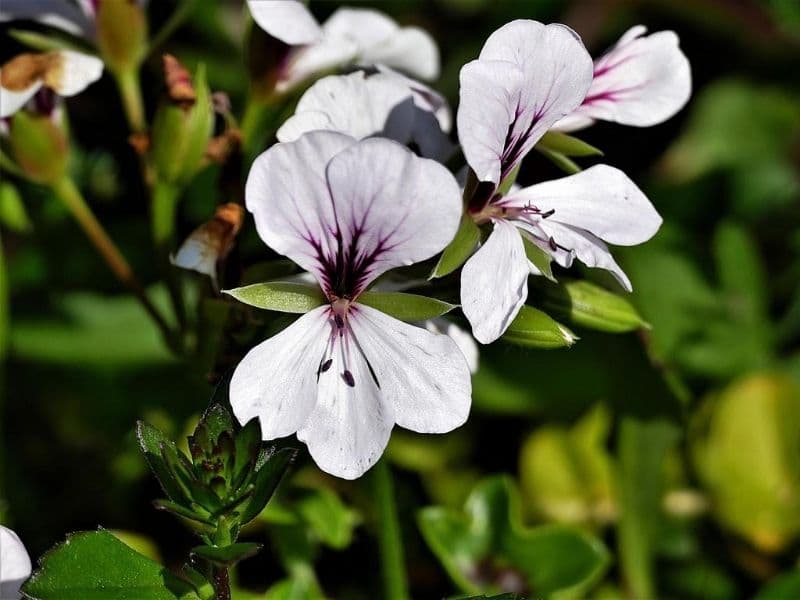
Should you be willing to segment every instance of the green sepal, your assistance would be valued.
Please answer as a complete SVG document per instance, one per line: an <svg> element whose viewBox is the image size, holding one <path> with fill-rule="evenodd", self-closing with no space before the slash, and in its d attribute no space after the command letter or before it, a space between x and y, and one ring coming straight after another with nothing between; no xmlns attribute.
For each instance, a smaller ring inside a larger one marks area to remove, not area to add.
<svg viewBox="0 0 800 600"><path fill-rule="evenodd" d="M259 308L273 311L302 314L325 304L326 300L323 293L319 287L300 283L277 281L254 284L222 291L241 302Z"/></svg>
<svg viewBox="0 0 800 600"><path fill-rule="evenodd" d="M555 152L565 156L572 157L603 156L603 152L597 148L577 138L561 132L551 130L544 134L538 143L537 148Z"/></svg>
<svg viewBox="0 0 800 600"><path fill-rule="evenodd" d="M520 345L537 348L547 349L567 347L573 345L578 338L574 333L541 310L525 305L521 309L502 337L504 341Z"/></svg>
<svg viewBox="0 0 800 600"><path fill-rule="evenodd" d="M528 259L541 273L544 277L551 281L555 282L556 280L552 272L552 257L543 250L536 246L523 232L522 236L525 252Z"/></svg>
<svg viewBox="0 0 800 600"><path fill-rule="evenodd" d="M570 175L581 172L581 167L564 154L550 150L549 149L537 146L537 150L547 158L561 170Z"/></svg>
<svg viewBox="0 0 800 600"><path fill-rule="evenodd" d="M253 543L236 543L228 546L222 547L206 545L197 546L191 549L191 553L196 556L209 561L217 565L225 567L232 567L237 563L256 554L263 548L263 544Z"/></svg>
<svg viewBox="0 0 800 600"><path fill-rule="evenodd" d="M368 291L361 294L358 298L358 303L371 307L400 320L408 322L418 322L438 317L445 314L454 309L455 305L433 298L414 294L399 292L376 292Z"/></svg>
<svg viewBox="0 0 800 600"><path fill-rule="evenodd" d="M461 266L471 255L480 240L480 230L469 214L465 212L462 217L459 227L453 239L444 250L430 276L429 279L439 278L451 273Z"/></svg>

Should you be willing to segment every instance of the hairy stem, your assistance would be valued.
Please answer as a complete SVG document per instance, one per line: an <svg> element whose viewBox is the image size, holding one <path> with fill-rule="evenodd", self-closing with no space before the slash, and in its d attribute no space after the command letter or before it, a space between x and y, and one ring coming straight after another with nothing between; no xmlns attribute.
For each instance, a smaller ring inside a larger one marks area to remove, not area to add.
<svg viewBox="0 0 800 600"><path fill-rule="evenodd" d="M386 459L382 457L372 470L371 474L372 492L377 512L378 539L379 543L381 560L381 571L383 586L383 597L389 600L407 600L408 594L404 554L391 470Z"/></svg>
<svg viewBox="0 0 800 600"><path fill-rule="evenodd" d="M150 301L127 261L96 218L72 180L66 176L51 185L54 192L62 200L113 273L136 297L167 339L171 339L171 332L166 322L154 305Z"/></svg>

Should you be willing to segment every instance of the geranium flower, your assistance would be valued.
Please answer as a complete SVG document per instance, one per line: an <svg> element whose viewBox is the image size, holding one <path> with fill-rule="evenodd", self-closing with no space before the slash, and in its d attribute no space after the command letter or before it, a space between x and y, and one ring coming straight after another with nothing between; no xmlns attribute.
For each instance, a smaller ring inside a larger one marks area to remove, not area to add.
<svg viewBox="0 0 800 600"><path fill-rule="evenodd" d="M358 302L359 296L382 272L426 259L441 251L456 233L461 211L460 193L453 177L444 167L386 139L372 138L360 141L340 133L319 130L305 135L294 142L277 144L256 159L246 184L246 206L254 215L258 233L266 244L314 275L328 303L301 316L295 323L250 351L236 369L230 385L231 404L240 422L259 417L264 440L297 434L319 467L344 479L360 477L382 455L394 423L417 432L447 432L463 424L469 412L471 388L469 369L462 353L451 339L397 320Z"/></svg>
<svg viewBox="0 0 800 600"><path fill-rule="evenodd" d="M678 36L673 31L662 31L645 36L646 27L639 25L628 30L612 49L595 61L593 81L584 101L574 112L557 123L555 128L564 131L572 131L584 128L600 120L641 127L656 125L674 116L688 102L692 87L690 66L687 58L680 49Z"/></svg>
<svg viewBox="0 0 800 600"><path fill-rule="evenodd" d="M294 115L287 120L277 132L277 139L283 142L295 140L308 131L323 130L340 131L358 139L374 136L386 137L404 144L415 143L422 156L444 161L455 149L444 131L450 128L451 119L448 105L442 97L425 85L393 72L380 72L368 74L361 70L350 74L324 77L311 86L299 100Z"/></svg>
<svg viewBox="0 0 800 600"><path fill-rule="evenodd" d="M32 567L30 559L25 547L16 533L0 524L0 597L4 600L14 600L21 597L20 587L31 574Z"/></svg>
<svg viewBox="0 0 800 600"><path fill-rule="evenodd" d="M307 79L330 70L351 65L386 65L427 81L438 77L440 64L438 48L430 35L418 27L401 27L384 13L370 9L341 8L335 11L325 23L320 26L305 6L296 0L248 0L248 6L256 24L269 34L292 47L285 58L276 86L276 92L286 92Z"/></svg>
<svg viewBox="0 0 800 600"><path fill-rule="evenodd" d="M490 36L479 57L462 68L459 110L457 120L460 139L467 161L481 183L469 200L468 210L477 224L492 223L493 229L486 241L464 266L461 275L461 308L472 326L473 334L479 342L489 343L501 336L527 299L527 275L542 273L527 257L523 237L553 258L560 266L569 267L575 257L588 266L608 269L629 290L630 282L614 260L603 241L621 245L638 244L652 237L662 221L642 192L621 171L602 165L572 176L526 188L504 196L498 188L551 126L580 105L592 81L592 62L577 34L565 26L518 20L504 26Z"/></svg>
<svg viewBox="0 0 800 600"><path fill-rule="evenodd" d="M47 88L64 97L72 96L83 91L86 87L100 78L103 70L103 63L96 57L69 50L60 50L43 53L26 53L18 55L0 67L0 118L9 117L21 108L41 90Z"/></svg>

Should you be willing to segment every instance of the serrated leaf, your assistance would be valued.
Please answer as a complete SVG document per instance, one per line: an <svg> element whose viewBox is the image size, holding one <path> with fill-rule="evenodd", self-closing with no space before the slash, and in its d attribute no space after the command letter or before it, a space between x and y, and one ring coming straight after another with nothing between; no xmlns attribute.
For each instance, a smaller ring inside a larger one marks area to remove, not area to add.
<svg viewBox="0 0 800 600"><path fill-rule="evenodd" d="M246 304L259 308L276 311L303 314L326 303L323 292L319 287L293 282L265 282L222 291L225 293Z"/></svg>
<svg viewBox="0 0 800 600"><path fill-rule="evenodd" d="M240 523L243 525L255 518L263 509L273 494L283 476L294 460L297 454L297 450L290 448L283 448L273 454L260 468L256 474L254 481L255 488L253 495L240 516Z"/></svg>
<svg viewBox="0 0 800 600"><path fill-rule="evenodd" d="M171 470L166 464L162 450L163 445L172 446L177 451L173 442L158 429L142 421L137 421L136 436L141 450L151 470L164 491L171 500L178 502L188 500L182 487L176 479Z"/></svg>
<svg viewBox="0 0 800 600"><path fill-rule="evenodd" d="M66 541L53 547L40 561L41 565L23 587L24 597L34 600L173 600L177 598L186 600L199 598L188 585L174 576L159 564L135 552L107 531L100 530L95 532L80 532L68 536Z"/></svg>
<svg viewBox="0 0 800 600"><path fill-rule="evenodd" d="M501 339L507 342L530 347L546 349L567 347L573 345L578 338L573 332L542 311L527 305L522 307L517 316L512 322Z"/></svg>
<svg viewBox="0 0 800 600"><path fill-rule="evenodd" d="M357 302L371 307L400 320L408 322L418 322L438 317L454 309L455 305L437 299L419 295L400 292L378 292L366 291L359 296Z"/></svg>
<svg viewBox="0 0 800 600"><path fill-rule="evenodd" d="M233 417L228 409L220 404L214 403L206 410L198 424L196 429L205 428L207 431L208 439L211 444L216 444L220 437L224 432L233 433L234 427Z"/></svg>
<svg viewBox="0 0 800 600"><path fill-rule="evenodd" d="M580 326L612 333L630 332L642 328L649 328L649 324L644 320L633 305L625 298L587 281L573 281L555 285L541 286L537 301L544 309L560 318L565 318Z"/></svg>
<svg viewBox="0 0 800 600"><path fill-rule="evenodd" d="M263 544L253 543L236 543L228 546L220 547L207 545L197 546L191 549L192 554L221 566L230 567L247 558L254 556L263 548Z"/></svg>
<svg viewBox="0 0 800 600"><path fill-rule="evenodd" d="M537 150L552 162L557 167L568 174L575 174L581 171L581 167L565 155L561 153L550 150L549 149L537 146Z"/></svg>
<svg viewBox="0 0 800 600"><path fill-rule="evenodd" d="M564 155L574 157L601 156L604 154L601 150L577 138L558 131L551 130L544 134L538 143L536 148L544 149Z"/></svg>
<svg viewBox="0 0 800 600"><path fill-rule="evenodd" d="M436 266L429 277L431 279L442 277L451 273L461 266L472 254L480 239L480 230L469 214L465 212L461 220L460 225L453 240L448 245L444 250Z"/></svg>

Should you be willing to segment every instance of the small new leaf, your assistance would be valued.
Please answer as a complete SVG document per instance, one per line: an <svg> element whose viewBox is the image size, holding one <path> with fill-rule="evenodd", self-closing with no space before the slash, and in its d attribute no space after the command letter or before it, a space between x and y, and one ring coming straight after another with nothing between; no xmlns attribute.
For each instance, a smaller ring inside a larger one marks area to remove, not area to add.
<svg viewBox="0 0 800 600"><path fill-rule="evenodd" d="M223 291L225 293L246 304L259 308L281 312L303 314L326 303L324 295L318 286L313 286L292 282L265 282Z"/></svg>
<svg viewBox="0 0 800 600"><path fill-rule="evenodd" d="M437 264L429 278L432 279L442 277L451 273L461 266L472 254L480 239L480 230L472 219L469 214L465 212L463 216L458 230L454 238L444 250Z"/></svg>
<svg viewBox="0 0 800 600"><path fill-rule="evenodd" d="M229 546L221 547L207 545L197 546L192 549L192 554L223 567L231 567L237 563L256 554L262 549L263 545L256 543L237 543Z"/></svg>
<svg viewBox="0 0 800 600"><path fill-rule="evenodd" d="M418 322L438 317L454 309L455 305L440 300L419 295L399 292L373 292L369 291L361 294L357 301L403 321L410 322Z"/></svg>
<svg viewBox="0 0 800 600"><path fill-rule="evenodd" d="M141 450L151 470L164 491L171 500L178 502L187 500L184 490L165 461L162 448L166 446L175 452L178 452L173 442L169 439L158 429L140 420L136 427L136 436Z"/></svg>
<svg viewBox="0 0 800 600"><path fill-rule="evenodd" d="M528 306L523 306L502 337L505 341L524 346L546 349L566 347L571 346L578 338L574 333L545 313L535 308Z"/></svg>

